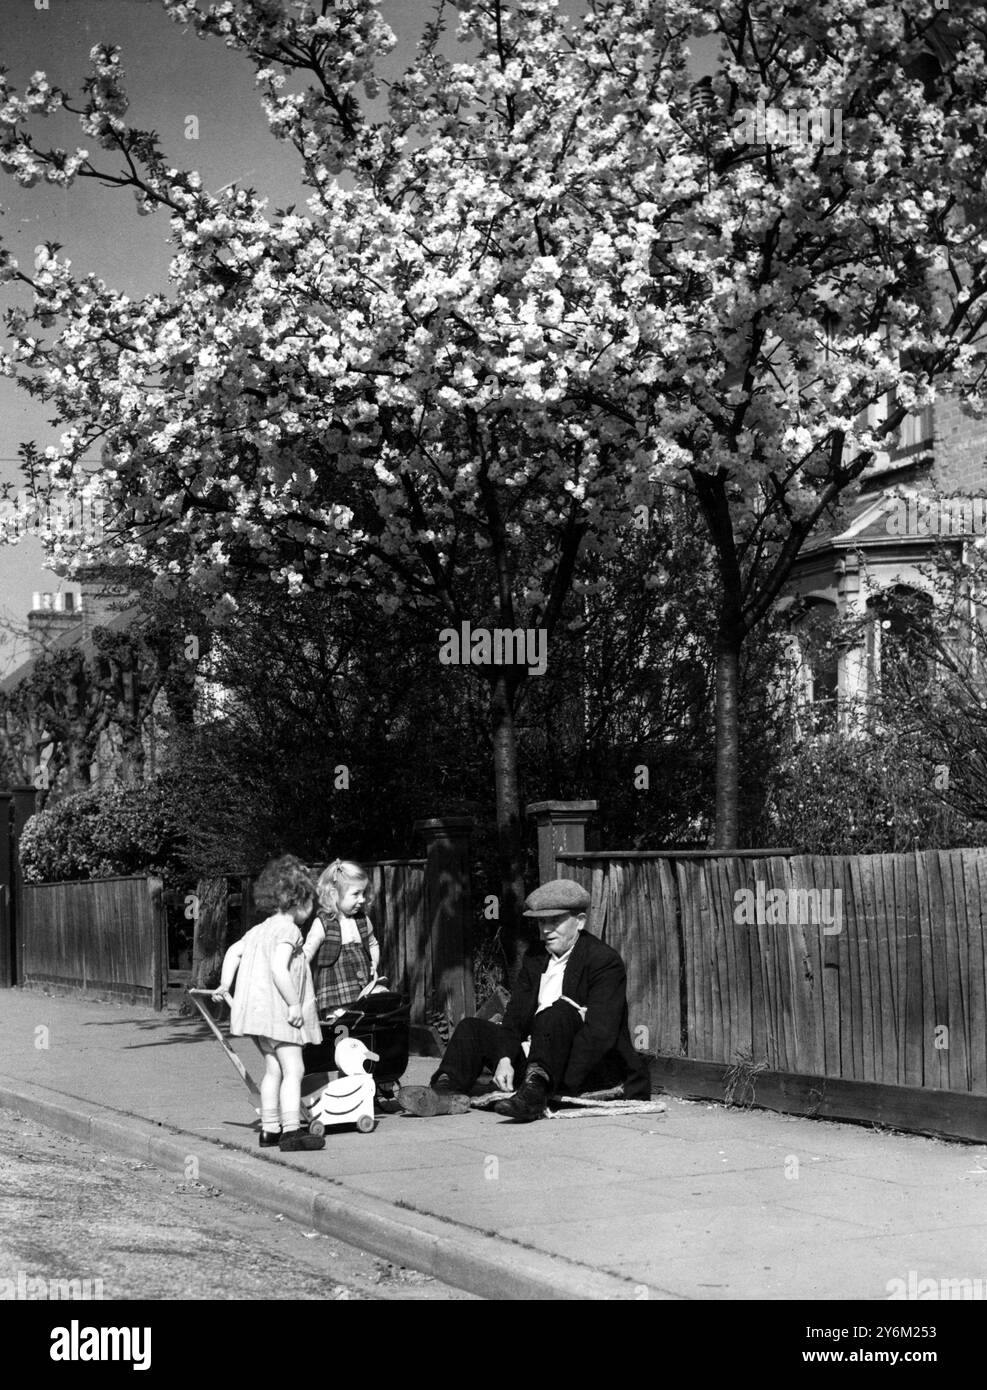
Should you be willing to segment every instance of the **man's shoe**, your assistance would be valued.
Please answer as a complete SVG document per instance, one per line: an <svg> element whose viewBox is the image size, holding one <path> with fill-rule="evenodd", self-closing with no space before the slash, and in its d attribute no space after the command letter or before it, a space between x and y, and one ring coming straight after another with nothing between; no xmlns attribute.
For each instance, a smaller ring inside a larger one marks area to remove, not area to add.
<svg viewBox="0 0 987 1390"><path fill-rule="evenodd" d="M259 1146L263 1148L278 1146L281 1138L281 1131L271 1132L261 1130L259 1137Z"/></svg>
<svg viewBox="0 0 987 1390"><path fill-rule="evenodd" d="M622 1086L622 1099L629 1100L639 1100L650 1101L652 1093L650 1074L646 1073L626 1079Z"/></svg>
<svg viewBox="0 0 987 1390"><path fill-rule="evenodd" d="M282 1135L279 1141L279 1148L281 1152L314 1151L324 1149L325 1141L323 1137L314 1135L302 1129L298 1129Z"/></svg>
<svg viewBox="0 0 987 1390"><path fill-rule="evenodd" d="M397 1095L398 1104L404 1113L418 1117L432 1117L442 1115L464 1114L470 1112L469 1096L456 1090L449 1077L440 1075L431 1086L401 1086Z"/></svg>
<svg viewBox="0 0 987 1390"><path fill-rule="evenodd" d="M545 1113L550 1092L548 1077L538 1071L526 1076L521 1086L513 1096L495 1103L494 1112L518 1122L526 1123L542 1118Z"/></svg>

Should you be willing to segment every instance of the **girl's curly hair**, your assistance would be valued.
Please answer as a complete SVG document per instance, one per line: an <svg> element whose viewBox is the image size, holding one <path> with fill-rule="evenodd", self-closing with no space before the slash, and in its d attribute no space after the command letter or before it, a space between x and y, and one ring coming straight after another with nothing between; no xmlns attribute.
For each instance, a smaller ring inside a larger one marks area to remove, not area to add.
<svg viewBox="0 0 987 1390"><path fill-rule="evenodd" d="M268 863L256 881L254 895L256 906L265 910L276 908L282 911L288 911L310 899L314 901L316 894L316 884L306 864L293 855L285 855Z"/></svg>

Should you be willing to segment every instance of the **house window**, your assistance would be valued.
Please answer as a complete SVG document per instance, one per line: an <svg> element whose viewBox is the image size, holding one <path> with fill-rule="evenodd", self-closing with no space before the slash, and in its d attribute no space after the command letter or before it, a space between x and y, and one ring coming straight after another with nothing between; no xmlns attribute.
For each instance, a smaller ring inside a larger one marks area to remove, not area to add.
<svg viewBox="0 0 987 1390"><path fill-rule="evenodd" d="M933 618L933 601L927 593L899 584L885 590L868 602L867 644L869 685L879 705L886 701L894 701L910 691L924 686L932 673L930 653Z"/></svg>
<svg viewBox="0 0 987 1390"><path fill-rule="evenodd" d="M891 452L892 457L897 459L909 454L927 450L932 446L934 426L933 407L928 404L919 411L906 416L896 432Z"/></svg>
<svg viewBox="0 0 987 1390"><path fill-rule="evenodd" d="M793 619L792 629L796 642L802 693L803 716L811 734L828 734L836 731L838 714L840 648L836 638L837 607L832 601L810 598L803 602L797 615Z"/></svg>
<svg viewBox="0 0 987 1390"><path fill-rule="evenodd" d="M885 453L879 454L867 473L899 468L909 457L931 452L934 439L934 408L930 403L906 415L894 432L884 438ZM864 411L860 422L872 430L879 428L898 407L897 393L892 389L882 395ZM901 371L914 370L921 376L921 363L909 352L901 352L898 357Z"/></svg>

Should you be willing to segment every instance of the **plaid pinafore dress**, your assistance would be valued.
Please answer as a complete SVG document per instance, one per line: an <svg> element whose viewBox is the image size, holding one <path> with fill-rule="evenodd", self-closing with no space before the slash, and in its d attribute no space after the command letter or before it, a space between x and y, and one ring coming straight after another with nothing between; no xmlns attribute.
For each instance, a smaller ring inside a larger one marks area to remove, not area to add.
<svg viewBox="0 0 987 1390"><path fill-rule="evenodd" d="M343 943L340 920L321 916L326 935L312 963L312 971L315 988L317 1009L320 1016L354 1001L371 978L371 963L369 943L374 931L370 920L365 915L353 919L360 934L360 941Z"/></svg>

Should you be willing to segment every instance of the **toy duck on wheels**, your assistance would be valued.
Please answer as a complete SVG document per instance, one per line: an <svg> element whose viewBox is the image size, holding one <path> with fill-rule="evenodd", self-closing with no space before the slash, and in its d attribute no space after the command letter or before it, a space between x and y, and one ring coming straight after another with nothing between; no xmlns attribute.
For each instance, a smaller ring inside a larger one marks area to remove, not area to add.
<svg viewBox="0 0 987 1390"><path fill-rule="evenodd" d="M336 1044L334 1058L339 1077L329 1083L310 1100L306 1101L309 1118L309 1133L321 1137L327 1127L355 1125L360 1132L366 1134L372 1132L375 1126L374 1103L376 1084L366 1065L379 1060L379 1055L369 1050L363 1042L353 1037L345 1037Z"/></svg>

